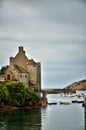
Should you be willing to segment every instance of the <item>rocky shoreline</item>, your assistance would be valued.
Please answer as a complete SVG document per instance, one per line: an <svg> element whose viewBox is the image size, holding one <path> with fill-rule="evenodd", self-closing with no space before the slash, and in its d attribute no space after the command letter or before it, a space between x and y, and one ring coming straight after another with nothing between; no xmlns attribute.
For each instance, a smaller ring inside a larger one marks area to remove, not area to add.
<svg viewBox="0 0 86 130"><path fill-rule="evenodd" d="M0 111L11 111L21 109L32 109L42 107L46 107L47 105L47 99L43 99L43 97L41 100L34 104L28 105L21 107L14 106L10 105L1 105L0 107Z"/></svg>
<svg viewBox="0 0 86 130"><path fill-rule="evenodd" d="M41 107L41 105L39 106L35 105L37 106L30 106L18 107L6 105L7 106L4 106L0 107L0 111L11 111L21 109L30 109L37 108Z"/></svg>
<svg viewBox="0 0 86 130"><path fill-rule="evenodd" d="M6 106L0 106L0 111L8 111L20 109L18 108L13 106L9 106L5 105Z"/></svg>

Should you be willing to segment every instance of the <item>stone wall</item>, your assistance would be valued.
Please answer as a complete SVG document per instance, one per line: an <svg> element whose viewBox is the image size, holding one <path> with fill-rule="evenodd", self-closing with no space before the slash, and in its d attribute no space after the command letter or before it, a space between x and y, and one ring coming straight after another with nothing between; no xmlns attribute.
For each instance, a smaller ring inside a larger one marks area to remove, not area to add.
<svg viewBox="0 0 86 130"><path fill-rule="evenodd" d="M23 49L23 47L19 47L19 51L15 57L14 58L14 63L15 65L19 65L23 67L25 70L27 67L27 62L28 58L26 57L25 52Z"/></svg>
<svg viewBox="0 0 86 130"><path fill-rule="evenodd" d="M40 62L36 62L32 59L28 59L25 54L25 50L24 52L22 45L21 47L20 45L19 50L15 57L10 57L10 65L8 69L7 70L6 74L9 73L11 74L11 79L15 79L20 80L19 77L18 73L19 73L17 70L16 71L14 66L17 65L21 66L24 70L25 68L26 73L28 73L29 74L28 81L22 81L24 82L28 82L29 80L28 86L32 85L31 86L33 89L33 86L35 90L40 91L41 89L41 66Z"/></svg>

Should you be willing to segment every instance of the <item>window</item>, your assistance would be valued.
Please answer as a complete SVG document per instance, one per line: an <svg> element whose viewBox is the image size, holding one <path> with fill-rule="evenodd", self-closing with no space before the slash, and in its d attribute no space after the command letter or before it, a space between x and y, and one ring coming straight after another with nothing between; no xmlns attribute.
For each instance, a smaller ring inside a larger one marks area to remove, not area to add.
<svg viewBox="0 0 86 130"><path fill-rule="evenodd" d="M20 74L20 78L22 78L22 74Z"/></svg>
<svg viewBox="0 0 86 130"><path fill-rule="evenodd" d="M25 75L25 78L27 78L27 75Z"/></svg>
<svg viewBox="0 0 86 130"><path fill-rule="evenodd" d="M10 74L7 74L7 80L10 80Z"/></svg>

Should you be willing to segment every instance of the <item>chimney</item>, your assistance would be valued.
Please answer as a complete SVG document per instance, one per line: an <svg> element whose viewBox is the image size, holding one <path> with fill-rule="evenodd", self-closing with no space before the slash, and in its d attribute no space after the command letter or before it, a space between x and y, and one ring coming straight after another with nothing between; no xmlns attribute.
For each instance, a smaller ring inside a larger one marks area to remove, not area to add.
<svg viewBox="0 0 86 130"><path fill-rule="evenodd" d="M14 58L12 57L10 57L10 66L13 67L14 62Z"/></svg>
<svg viewBox="0 0 86 130"><path fill-rule="evenodd" d="M23 47L21 45L19 48L19 52L22 52L23 51Z"/></svg>

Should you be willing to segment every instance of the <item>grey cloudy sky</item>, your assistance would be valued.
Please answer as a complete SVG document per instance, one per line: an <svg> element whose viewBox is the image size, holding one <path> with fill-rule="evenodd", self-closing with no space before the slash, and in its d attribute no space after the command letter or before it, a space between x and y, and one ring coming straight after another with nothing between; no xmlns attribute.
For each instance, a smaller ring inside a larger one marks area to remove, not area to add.
<svg viewBox="0 0 86 130"><path fill-rule="evenodd" d="M26 51L26 55L30 58L32 58L36 61L40 61L42 66L41 68L42 72L42 88L61 88L73 82L78 81L84 79L86 79L86 0L0 0L0 67L9 64L9 57L11 56L15 56L18 51L18 46L23 45Z"/></svg>

